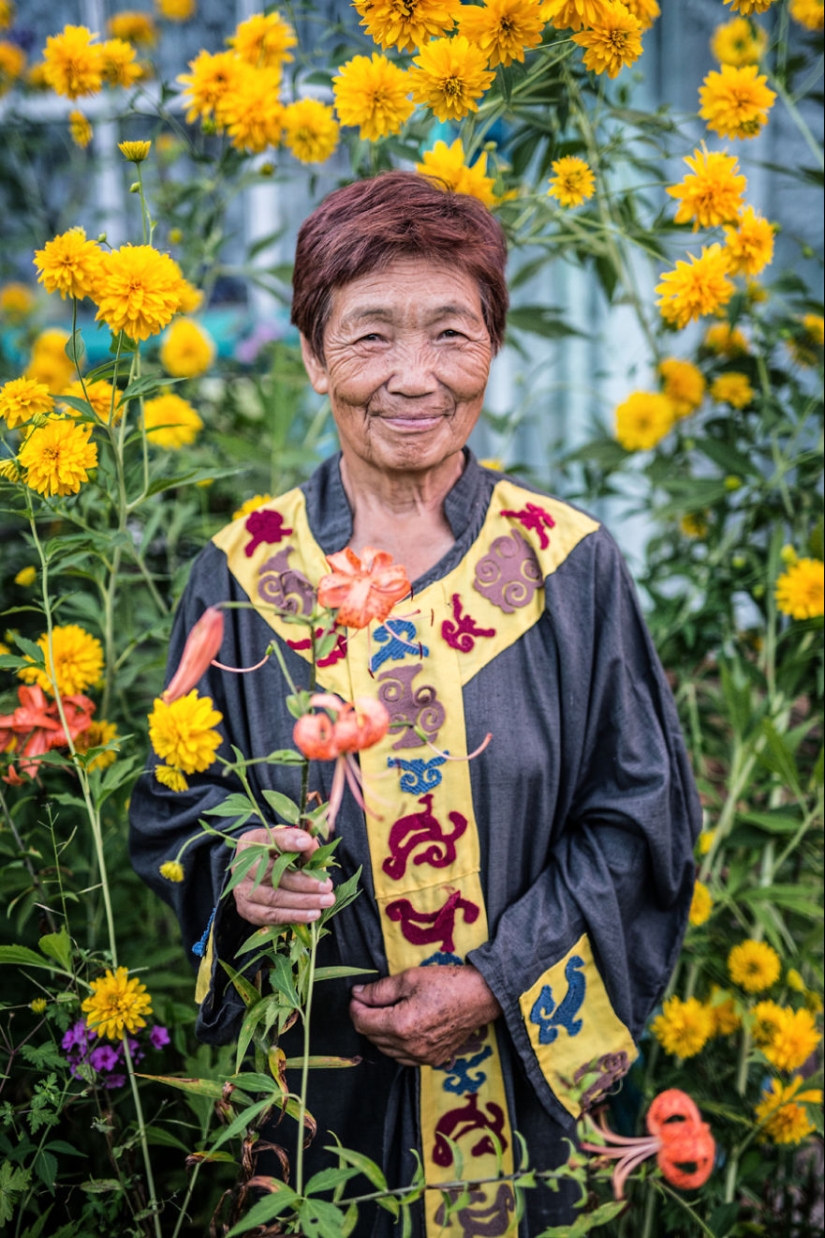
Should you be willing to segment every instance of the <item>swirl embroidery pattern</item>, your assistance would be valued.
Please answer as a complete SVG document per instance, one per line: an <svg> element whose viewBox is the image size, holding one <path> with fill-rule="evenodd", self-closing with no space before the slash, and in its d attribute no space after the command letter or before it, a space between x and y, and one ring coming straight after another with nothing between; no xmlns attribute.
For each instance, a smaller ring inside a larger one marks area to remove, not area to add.
<svg viewBox="0 0 825 1238"><path fill-rule="evenodd" d="M453 620L443 620L441 628L441 635L449 646L461 652L467 653L471 652L475 644L475 638L481 637L490 638L496 636L496 629L491 628L487 629L478 627L474 619L468 614L463 614L463 607L459 594L452 594L451 601Z"/></svg>
<svg viewBox="0 0 825 1238"><path fill-rule="evenodd" d="M384 646L370 658L370 669L374 674L383 663L389 660L399 661L413 654L419 658L429 657L429 649L418 640L415 624L408 620L400 619L388 619L386 623L375 629L371 637L375 643Z"/></svg>
<svg viewBox="0 0 825 1238"><path fill-rule="evenodd" d="M291 528L284 527L284 518L278 511L258 510L251 513L247 519L244 526L251 537L245 548L245 556L250 558L261 543L278 544L286 537L295 531Z"/></svg>
<svg viewBox="0 0 825 1238"><path fill-rule="evenodd" d="M429 844L424 851L415 856L412 863L416 865L427 864L436 868L442 868L452 864L456 857L455 841L464 834L468 824L466 816L454 811L448 814L454 829L447 834L432 811L433 794L429 793L418 799L423 810L399 818L392 826L388 841L389 856L382 862L383 871L395 881L404 877L408 860L415 849L423 844Z"/></svg>
<svg viewBox="0 0 825 1238"><path fill-rule="evenodd" d="M462 912L465 923L472 924L479 917L479 906L463 898L456 889L447 899L443 906L435 912L421 912L415 909L409 899L399 899L387 905L386 914L391 921L400 922L403 935L407 940L416 945L437 944L441 950L451 953L454 949L454 939L455 923L458 912Z"/></svg>
<svg viewBox="0 0 825 1238"><path fill-rule="evenodd" d="M387 764L389 768L396 768L401 771L400 790L416 796L420 796L429 789L433 789L442 783L442 775L438 767L445 764L445 756L436 756L427 761L421 758L415 758L411 760L387 757Z"/></svg>
<svg viewBox="0 0 825 1238"><path fill-rule="evenodd" d="M310 582L305 575L296 569L289 569L288 558L295 548L288 545L265 562L260 569L257 591L262 600L275 605L291 614L311 614L314 608L315 594Z"/></svg>
<svg viewBox="0 0 825 1238"><path fill-rule="evenodd" d="M551 1044L557 1039L560 1029L564 1029L572 1038L579 1034L583 1026L583 1020L576 1017L581 1009L586 995L586 979L581 970L586 965L580 955L573 955L568 961L564 969L564 974L568 984L568 990L557 1008L550 985L544 985L530 1012L530 1019L539 1029L539 1040L542 1045Z"/></svg>
<svg viewBox="0 0 825 1238"><path fill-rule="evenodd" d="M518 530L513 530L510 535L499 537L494 540L488 552L476 564L473 588L508 615L529 604L542 582L542 573L536 554Z"/></svg>
<svg viewBox="0 0 825 1238"><path fill-rule="evenodd" d="M445 719L445 709L438 699L436 688L428 684L413 688L413 680L423 668L423 663L412 666L393 668L382 673L378 678L380 686L378 697L389 713L391 732L401 735L392 746L394 750L424 746L426 741L415 730L416 725L423 730L430 741L434 741Z"/></svg>

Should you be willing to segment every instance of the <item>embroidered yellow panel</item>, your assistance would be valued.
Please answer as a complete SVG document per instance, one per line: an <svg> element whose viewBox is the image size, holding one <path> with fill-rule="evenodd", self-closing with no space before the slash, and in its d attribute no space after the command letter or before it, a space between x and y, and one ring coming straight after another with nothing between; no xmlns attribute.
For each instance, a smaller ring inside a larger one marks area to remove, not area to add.
<svg viewBox="0 0 825 1238"><path fill-rule="evenodd" d="M391 617L367 631L347 632L317 668L318 685L348 700L363 695L380 698L391 716L391 730L381 743L360 754L372 875L390 974L412 967L460 964L468 952L488 940L477 827L472 800L462 686L537 623L544 611L544 580L598 524L571 508L503 481L496 485L485 522L471 550L451 573L395 607ZM420 1110L423 1158L427 1183L433 1187L456 1178L451 1141L461 1149L465 1176L482 1180L513 1172L513 1138L494 1026L477 1030L446 1067L420 1069ZM308 526L303 494L297 489L221 531L213 540L227 555L229 568L270 627L301 656L310 657L307 628L286 621L274 607L299 615L312 614L312 591L329 567ZM507 1183L475 1187L466 1205L447 1222L439 1191L426 1192L427 1237L481 1234L511 1238L516 1232L514 1193ZM474 759L495 761L495 735L491 747Z"/></svg>
<svg viewBox="0 0 825 1238"><path fill-rule="evenodd" d="M610 1072L623 1075L637 1055L635 1044L628 1029L615 1013L595 962L588 937L584 933L568 953L542 975L520 998L520 1006L531 1043L545 1077L556 1096L575 1118L581 1114L583 1093Z"/></svg>

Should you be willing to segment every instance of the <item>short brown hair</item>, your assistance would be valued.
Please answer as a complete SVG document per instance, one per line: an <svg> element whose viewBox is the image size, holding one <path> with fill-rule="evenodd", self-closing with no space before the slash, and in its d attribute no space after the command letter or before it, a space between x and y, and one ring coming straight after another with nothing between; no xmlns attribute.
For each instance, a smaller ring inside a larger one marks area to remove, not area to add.
<svg viewBox="0 0 825 1238"><path fill-rule="evenodd" d="M478 282L484 319L495 352L503 342L508 301L505 273L507 249L502 227L481 202L470 196L443 190L423 176L411 172L393 171L347 185L329 194L301 225L296 248L291 318L320 360L324 360L323 339L331 308L331 291L403 257L415 257L459 268Z"/></svg>

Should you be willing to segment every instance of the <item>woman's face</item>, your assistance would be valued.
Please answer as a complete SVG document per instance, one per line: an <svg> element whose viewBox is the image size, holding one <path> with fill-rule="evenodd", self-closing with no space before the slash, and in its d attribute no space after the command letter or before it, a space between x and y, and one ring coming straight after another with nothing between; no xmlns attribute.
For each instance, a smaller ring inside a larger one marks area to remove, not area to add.
<svg viewBox="0 0 825 1238"><path fill-rule="evenodd" d="M325 361L321 362L302 339L303 358L314 390L329 396L345 456L349 453L387 472L421 472L435 467L463 447L480 414L492 356L491 342L483 317L479 289L474 279L453 267L406 258L333 291L331 311L324 337Z"/></svg>

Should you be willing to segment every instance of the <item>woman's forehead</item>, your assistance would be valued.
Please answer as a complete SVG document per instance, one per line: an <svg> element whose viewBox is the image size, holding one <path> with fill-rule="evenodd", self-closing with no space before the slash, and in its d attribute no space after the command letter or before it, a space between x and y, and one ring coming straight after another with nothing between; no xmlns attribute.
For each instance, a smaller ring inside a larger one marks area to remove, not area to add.
<svg viewBox="0 0 825 1238"><path fill-rule="evenodd" d="M410 316L427 321L456 314L483 322L480 291L476 280L459 267L415 258L403 258L333 290L331 318L343 326L352 325L367 318L389 320Z"/></svg>

